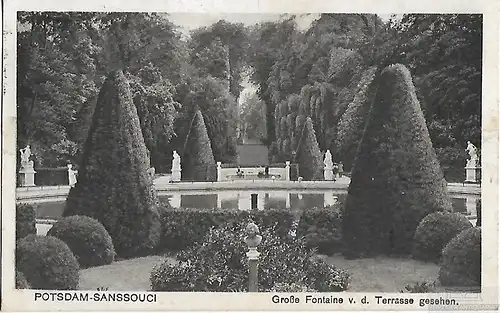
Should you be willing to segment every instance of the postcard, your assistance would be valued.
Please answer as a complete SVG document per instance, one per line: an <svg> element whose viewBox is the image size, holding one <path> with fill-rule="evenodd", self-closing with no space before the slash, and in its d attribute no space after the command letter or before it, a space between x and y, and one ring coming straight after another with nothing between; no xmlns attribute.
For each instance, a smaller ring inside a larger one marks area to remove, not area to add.
<svg viewBox="0 0 500 313"><path fill-rule="evenodd" d="M494 1L460 3L431 1L323 3L319 0L279 2L275 1L115 1L105 5L98 1L7 1L4 6L2 132L2 309L9 311L217 311L498 310L498 297L498 190L499 17Z"/></svg>

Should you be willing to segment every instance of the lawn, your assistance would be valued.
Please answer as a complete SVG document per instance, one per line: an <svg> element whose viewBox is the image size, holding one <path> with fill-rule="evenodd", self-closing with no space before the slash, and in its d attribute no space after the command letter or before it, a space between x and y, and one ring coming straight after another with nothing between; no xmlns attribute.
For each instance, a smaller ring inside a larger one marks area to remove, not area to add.
<svg viewBox="0 0 500 313"><path fill-rule="evenodd" d="M351 275L351 281L348 291L353 292L400 292L408 284L414 284L418 282L429 281L434 281L438 278L439 266L436 264L423 262L405 258L398 258L382 257L362 259L346 260L341 254L329 257L325 257L325 261L336 266L347 270Z"/></svg>
<svg viewBox="0 0 500 313"><path fill-rule="evenodd" d="M437 277L439 267L435 264L421 262L410 259L401 259L385 257L370 259L347 260L341 256L324 257L327 262L347 270L351 273L352 280L348 291L353 292L399 292L408 284L425 281L434 281ZM167 258L158 255L115 262L109 265L81 270L80 289L85 290L95 290L99 287L108 287L110 291L146 291L150 289L149 279L152 268Z"/></svg>

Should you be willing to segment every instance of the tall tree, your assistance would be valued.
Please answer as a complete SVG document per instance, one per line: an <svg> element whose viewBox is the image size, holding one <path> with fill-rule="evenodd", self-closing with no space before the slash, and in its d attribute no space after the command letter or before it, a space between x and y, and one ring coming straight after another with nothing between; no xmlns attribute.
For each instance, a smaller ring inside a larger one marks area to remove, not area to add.
<svg viewBox="0 0 500 313"><path fill-rule="evenodd" d="M378 89L356 159L346 202L343 230L348 252L355 256L367 256L379 254L406 254L411 252L414 233L421 219L428 214L437 211L451 211L451 202L447 193L445 180L431 142L423 114L417 99L409 71L402 64L385 68L378 79Z"/></svg>
<svg viewBox="0 0 500 313"><path fill-rule="evenodd" d="M299 146L297 150L297 154L299 166L299 172L302 177L306 180L322 180L323 176L323 164L322 155L319 149L314 130L311 118L307 116L302 132Z"/></svg>
<svg viewBox="0 0 500 313"><path fill-rule="evenodd" d="M202 181L209 180L214 180L216 175L215 166L215 160L213 155L210 141L205 124L203 116L200 110L196 110L194 114L188 141L188 145L187 145L189 153L184 153L183 164L183 178L190 180Z"/></svg>
<svg viewBox="0 0 500 313"><path fill-rule="evenodd" d="M147 151L140 127L140 122L132 98L127 80L121 71L116 71L109 74L100 92L91 127L86 141L77 183L69 192L63 216L84 215L100 220L112 238L117 254L126 257L148 254L158 245L161 229L158 210L158 200L154 192L152 181L147 171L150 165Z"/></svg>

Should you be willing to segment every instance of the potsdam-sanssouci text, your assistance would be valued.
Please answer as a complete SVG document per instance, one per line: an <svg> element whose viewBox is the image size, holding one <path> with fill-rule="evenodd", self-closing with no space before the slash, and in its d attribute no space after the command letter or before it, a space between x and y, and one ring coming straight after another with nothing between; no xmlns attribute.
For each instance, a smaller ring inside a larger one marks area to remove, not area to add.
<svg viewBox="0 0 500 313"><path fill-rule="evenodd" d="M34 301L74 302L136 302L155 303L157 300L157 295L153 293L144 293L122 292L34 292Z"/></svg>

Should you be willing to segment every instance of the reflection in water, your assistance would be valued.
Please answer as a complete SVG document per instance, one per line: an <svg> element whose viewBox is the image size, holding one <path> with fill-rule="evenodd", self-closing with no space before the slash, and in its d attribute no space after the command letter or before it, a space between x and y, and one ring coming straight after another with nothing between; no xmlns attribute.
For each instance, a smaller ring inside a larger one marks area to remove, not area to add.
<svg viewBox="0 0 500 313"><path fill-rule="evenodd" d="M347 195L345 192L326 191L312 191L310 190L302 192L281 190L277 191L253 191L234 190L230 191L221 191L208 194L194 194L179 194L160 196L161 200L166 201L168 200L173 207L208 208L223 208L228 209L251 210L251 194L257 194L257 210L263 210L269 208L300 208L304 209L316 207L333 206L337 201L344 202ZM451 194L454 211L462 213L469 216L476 216L477 203L480 198L480 195L473 195Z"/></svg>

